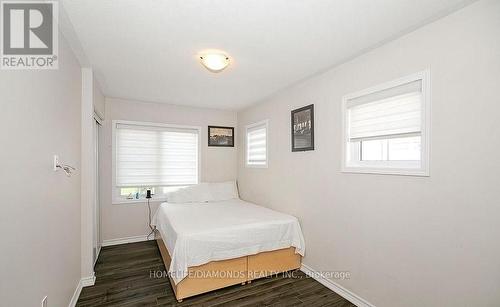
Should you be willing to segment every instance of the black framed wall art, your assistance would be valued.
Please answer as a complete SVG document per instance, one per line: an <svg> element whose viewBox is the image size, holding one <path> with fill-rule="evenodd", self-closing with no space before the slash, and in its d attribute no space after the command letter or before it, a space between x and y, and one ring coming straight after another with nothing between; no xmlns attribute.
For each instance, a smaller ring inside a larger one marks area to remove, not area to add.
<svg viewBox="0 0 500 307"><path fill-rule="evenodd" d="M234 127L211 126L208 126L208 146L223 147L234 147Z"/></svg>
<svg viewBox="0 0 500 307"><path fill-rule="evenodd" d="M314 150L314 105L312 104L307 106L297 109L291 111L291 120L292 152L303 151L307 151Z"/></svg>

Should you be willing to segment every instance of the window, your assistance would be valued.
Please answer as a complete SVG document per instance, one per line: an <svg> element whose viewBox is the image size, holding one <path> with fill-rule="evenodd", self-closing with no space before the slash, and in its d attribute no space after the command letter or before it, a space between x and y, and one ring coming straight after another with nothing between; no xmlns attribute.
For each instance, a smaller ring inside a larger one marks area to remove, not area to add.
<svg viewBox="0 0 500 307"><path fill-rule="evenodd" d="M267 139L268 123L267 121L268 120L249 125L246 128L246 167L267 167L268 163L267 150Z"/></svg>
<svg viewBox="0 0 500 307"><path fill-rule="evenodd" d="M125 202L145 198L146 190L151 189L155 199L161 199L167 193L180 187L198 183L199 173L199 128L132 122L114 121L114 128L114 194L114 202Z"/></svg>
<svg viewBox="0 0 500 307"><path fill-rule="evenodd" d="M342 167L344 172L353 172L428 176L429 130L429 72L426 71L357 93L344 97L343 104L344 137L343 162Z"/></svg>

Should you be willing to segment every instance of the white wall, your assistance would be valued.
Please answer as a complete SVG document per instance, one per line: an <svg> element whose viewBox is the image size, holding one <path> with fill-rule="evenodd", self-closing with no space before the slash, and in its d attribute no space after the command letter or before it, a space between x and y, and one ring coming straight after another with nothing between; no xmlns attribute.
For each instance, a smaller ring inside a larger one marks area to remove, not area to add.
<svg viewBox="0 0 500 307"><path fill-rule="evenodd" d="M335 281L377 306L500 306L500 269L499 184L500 164L497 159L500 148L500 97L498 93L500 81L500 1L481 1L329 71L282 92L261 104L238 113L239 131L243 131L246 124L269 118L269 169L250 169L244 167L244 150L239 151L238 176L242 198L299 216L307 243L304 263L319 271L346 270L351 272L351 280ZM413 177L341 173L341 99L343 95L420 71L429 68L432 72L432 124L430 177ZM292 153L290 149L290 110L315 103L316 151ZM238 147L244 148L244 140L241 136Z"/></svg>
<svg viewBox="0 0 500 307"><path fill-rule="evenodd" d="M80 123L81 73L79 64L61 35L59 41L59 69L51 71L0 71L0 107L2 114L0 134L0 185L3 189L0 203L0 232L2 239L0 257L0 297L2 306L39 306L43 296L48 295L49 306L67 306L80 279ZM52 171L52 157L56 153L63 162L74 166L79 170L69 179L61 172Z"/></svg>
<svg viewBox="0 0 500 307"><path fill-rule="evenodd" d="M102 216L102 236L104 241L114 239L145 235L149 232L147 207L144 202L129 204L112 204L112 120L126 120L197 126L201 126L201 181L214 181L235 180L237 171L237 148L220 148L207 146L207 125L236 126L237 121L236 112L210 109L185 107L159 103L150 103L106 98L105 108L106 118L103 127L102 165L101 190ZM153 203L152 209L156 211L157 203ZM235 139L239 138L237 132L235 132Z"/></svg>

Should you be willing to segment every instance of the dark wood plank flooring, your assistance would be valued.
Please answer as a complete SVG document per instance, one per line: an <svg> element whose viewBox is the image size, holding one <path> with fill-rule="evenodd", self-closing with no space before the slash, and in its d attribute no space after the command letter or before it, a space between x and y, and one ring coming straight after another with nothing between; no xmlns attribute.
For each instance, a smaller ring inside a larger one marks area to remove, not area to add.
<svg viewBox="0 0 500 307"><path fill-rule="evenodd" d="M168 277L160 278L151 277L150 273L157 271L163 272L165 268L155 241L144 242L105 247L102 249L95 268L96 276L96 282L94 286L84 288L81 293L77 305L78 307L117 306L323 306L350 307L354 305L300 271L296 272L295 277L280 276L256 280L244 286L238 285L214 291L186 299L181 303L177 303L169 282Z"/></svg>

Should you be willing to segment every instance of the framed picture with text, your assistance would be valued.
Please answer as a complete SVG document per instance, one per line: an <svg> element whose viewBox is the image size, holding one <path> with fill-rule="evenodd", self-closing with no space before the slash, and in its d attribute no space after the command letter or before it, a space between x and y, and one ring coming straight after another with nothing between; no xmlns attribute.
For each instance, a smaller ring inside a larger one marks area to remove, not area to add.
<svg viewBox="0 0 500 307"><path fill-rule="evenodd" d="M314 150L314 105L312 104L307 106L297 109L291 111L291 120L292 152L303 151L307 151Z"/></svg>

